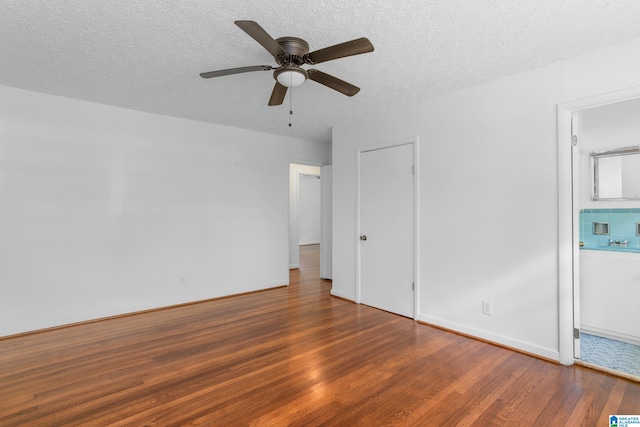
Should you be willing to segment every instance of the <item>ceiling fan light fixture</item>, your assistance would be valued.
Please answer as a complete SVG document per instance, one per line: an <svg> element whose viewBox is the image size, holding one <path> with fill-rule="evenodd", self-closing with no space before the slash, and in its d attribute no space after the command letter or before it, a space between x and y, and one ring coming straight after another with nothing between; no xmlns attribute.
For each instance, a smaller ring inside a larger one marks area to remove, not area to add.
<svg viewBox="0 0 640 427"><path fill-rule="evenodd" d="M255 21L239 20L234 23L270 53L278 66L277 68L267 65L260 65L240 67L200 73L201 77L205 79L249 72L274 70L273 77L276 81L268 105L273 106L282 105L287 93L293 93L287 89L299 86L307 80L311 80L347 96L353 96L359 92L360 88L319 70L302 68L303 65L314 65L333 60L362 54L374 51L374 47L368 39L363 37L310 52L309 45L306 41L300 38L287 36L274 39Z"/></svg>
<svg viewBox="0 0 640 427"><path fill-rule="evenodd" d="M276 71L276 80L282 85L286 87L296 87L300 85L306 81L307 77L307 73L303 69L299 68L284 68Z"/></svg>

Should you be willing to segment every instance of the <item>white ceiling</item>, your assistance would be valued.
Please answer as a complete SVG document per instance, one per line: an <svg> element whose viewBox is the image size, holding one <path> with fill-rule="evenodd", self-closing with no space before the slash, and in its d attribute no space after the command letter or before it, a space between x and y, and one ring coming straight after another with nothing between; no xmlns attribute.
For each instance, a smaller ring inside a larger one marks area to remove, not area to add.
<svg viewBox="0 0 640 427"><path fill-rule="evenodd" d="M36 1L0 0L0 84L160 114L198 120L323 142L331 142L331 124L423 100L550 63L640 35L640 1L634 0L330 0L268 2L260 0L58 0ZM375 52L319 64L313 67L359 86L362 92L350 98L311 81L293 90L293 127L288 127L289 96L279 108L266 106L274 84L272 72L255 72L205 80L199 77L199 72L253 65L276 65L271 55L232 22L241 19L256 20L272 37L293 36L304 38L314 50L364 36L372 40Z"/></svg>

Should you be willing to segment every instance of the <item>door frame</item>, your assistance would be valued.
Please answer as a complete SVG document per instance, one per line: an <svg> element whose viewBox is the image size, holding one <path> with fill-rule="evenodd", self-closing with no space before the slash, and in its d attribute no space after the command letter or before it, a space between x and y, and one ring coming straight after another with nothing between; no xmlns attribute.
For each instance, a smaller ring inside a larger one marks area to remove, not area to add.
<svg viewBox="0 0 640 427"><path fill-rule="evenodd" d="M356 147L356 223L354 240L356 245L356 303L361 305L361 296L362 286L361 279L362 273L361 244L359 239L361 234L361 155L366 152L385 149L405 145L413 145L413 162L414 166L413 183L414 219L413 230L414 228L414 258L413 263L414 269L413 274L414 278L413 309L413 319L417 321L419 312L420 290L420 199L419 176L420 178L419 155L419 138L416 136L370 145Z"/></svg>
<svg viewBox="0 0 640 427"><path fill-rule="evenodd" d="M303 160L290 160L288 164L289 192L287 218L287 259L288 271L299 268L299 249L298 252L298 264L291 264L292 242L293 235L299 238L299 229L292 230L292 217L295 217L295 226L299 228L299 181L301 173L298 171L292 172L291 167L293 165L316 167L320 169L319 173L320 179L321 193L322 191L322 163ZM325 243L321 238L320 249L321 255ZM323 219L321 214L321 233L324 226L322 223ZM292 198L295 193L295 204L292 204Z"/></svg>
<svg viewBox="0 0 640 427"><path fill-rule="evenodd" d="M320 252L320 278L325 279L332 280L332 234L333 230L332 217L333 219L332 210L333 205L332 196L333 192L332 188L333 182L333 178L332 165L323 165L321 169L322 207L322 234Z"/></svg>
<svg viewBox="0 0 640 427"><path fill-rule="evenodd" d="M573 365L575 360L574 351L574 328L579 328L579 281L576 270L579 266L579 235L577 231L578 212L574 207L574 176L573 170L572 116L581 111L601 106L625 101L640 98L640 86L629 88L559 104L557 108L558 170L558 228L559 330L559 363L566 365Z"/></svg>

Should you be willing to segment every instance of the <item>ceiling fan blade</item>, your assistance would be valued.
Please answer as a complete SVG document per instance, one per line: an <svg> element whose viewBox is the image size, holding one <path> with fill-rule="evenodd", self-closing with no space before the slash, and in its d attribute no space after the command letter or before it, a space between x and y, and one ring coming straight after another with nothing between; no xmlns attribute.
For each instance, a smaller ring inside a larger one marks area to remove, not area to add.
<svg viewBox="0 0 640 427"><path fill-rule="evenodd" d="M234 23L255 40L274 56L282 55L286 55L285 51L260 25L253 21L245 20L239 20Z"/></svg>
<svg viewBox="0 0 640 427"><path fill-rule="evenodd" d="M332 46L312 52L307 55L310 64L315 64L341 58L366 53L374 51L374 47L368 39L363 37L358 39L353 40Z"/></svg>
<svg viewBox="0 0 640 427"><path fill-rule="evenodd" d="M273 106L281 105L285 98L288 88L278 82L276 82L271 96L268 105Z"/></svg>
<svg viewBox="0 0 640 427"><path fill-rule="evenodd" d="M248 72L259 71L265 71L274 70L274 68L270 66L266 65L262 65L258 66L251 66L220 70L200 73L201 78L210 78L223 76L242 73Z"/></svg>
<svg viewBox="0 0 640 427"><path fill-rule="evenodd" d="M348 96L353 96L359 92L361 89L349 83L330 75L315 69L307 70L309 79L335 90Z"/></svg>

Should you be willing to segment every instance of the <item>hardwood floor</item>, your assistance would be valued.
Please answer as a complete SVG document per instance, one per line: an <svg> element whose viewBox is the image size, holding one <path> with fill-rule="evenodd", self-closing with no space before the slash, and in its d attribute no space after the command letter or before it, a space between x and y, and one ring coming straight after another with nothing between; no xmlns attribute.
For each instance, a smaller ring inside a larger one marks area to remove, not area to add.
<svg viewBox="0 0 640 427"><path fill-rule="evenodd" d="M640 384L579 366L565 367L417 323L409 319L329 296L330 282L318 279L318 247L309 245L301 248L301 269L292 271L289 287L0 340L0 426L57 426L90 425L101 426L184 425L257 426L302 426L325 425L345 426L418 425L423 426L462 425L557 426L608 426L609 414L640 414Z"/></svg>

